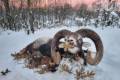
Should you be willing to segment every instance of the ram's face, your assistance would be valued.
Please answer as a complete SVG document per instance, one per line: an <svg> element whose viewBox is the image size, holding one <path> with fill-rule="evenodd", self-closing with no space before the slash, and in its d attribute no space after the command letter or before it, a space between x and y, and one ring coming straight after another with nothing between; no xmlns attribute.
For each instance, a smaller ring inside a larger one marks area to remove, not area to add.
<svg viewBox="0 0 120 80"><path fill-rule="evenodd" d="M80 47L81 45L82 47L82 37L79 35L78 35L72 34L74 35L69 35L65 37L63 42L68 45L70 46L66 48L69 48L67 49L68 51L69 52L73 54L75 54L81 50Z"/></svg>

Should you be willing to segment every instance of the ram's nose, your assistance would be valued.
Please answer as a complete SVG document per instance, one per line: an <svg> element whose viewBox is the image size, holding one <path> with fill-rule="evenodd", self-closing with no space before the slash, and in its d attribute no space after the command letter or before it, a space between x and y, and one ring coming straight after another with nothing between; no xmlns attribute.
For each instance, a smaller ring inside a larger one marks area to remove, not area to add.
<svg viewBox="0 0 120 80"><path fill-rule="evenodd" d="M71 44L73 47L74 43L75 42L70 42L70 46Z"/></svg>

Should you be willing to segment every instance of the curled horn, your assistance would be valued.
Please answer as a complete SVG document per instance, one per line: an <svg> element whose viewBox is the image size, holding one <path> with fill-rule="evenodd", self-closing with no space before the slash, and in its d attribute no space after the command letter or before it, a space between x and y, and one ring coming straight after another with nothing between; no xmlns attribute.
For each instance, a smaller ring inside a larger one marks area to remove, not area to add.
<svg viewBox="0 0 120 80"><path fill-rule="evenodd" d="M99 63L101 60L103 56L103 45L101 40L98 34L92 30L88 29L81 29L75 32L79 34L84 38L87 37L85 38L90 38L94 43L96 47L96 56L93 58L92 59L91 52L88 52L87 57L87 63L91 65L95 65L99 64Z"/></svg>
<svg viewBox="0 0 120 80"><path fill-rule="evenodd" d="M71 33L71 31L67 30L62 30L58 32L57 32L53 38L51 48L51 55L54 63L55 61L55 64L59 64L61 57L59 53L57 52L56 52L58 44L59 44L59 41L62 37L63 39L66 35L70 35Z"/></svg>

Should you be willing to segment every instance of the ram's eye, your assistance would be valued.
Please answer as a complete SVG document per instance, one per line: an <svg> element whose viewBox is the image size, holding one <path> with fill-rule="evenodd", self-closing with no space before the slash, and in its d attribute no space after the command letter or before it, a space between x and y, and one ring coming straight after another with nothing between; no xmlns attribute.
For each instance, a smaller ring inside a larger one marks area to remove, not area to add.
<svg viewBox="0 0 120 80"><path fill-rule="evenodd" d="M82 43L82 39L79 39L79 43Z"/></svg>
<svg viewBox="0 0 120 80"><path fill-rule="evenodd" d="M65 40L66 41L67 41L66 37Z"/></svg>
<svg viewBox="0 0 120 80"><path fill-rule="evenodd" d="M82 41L81 37L79 40L80 41Z"/></svg>

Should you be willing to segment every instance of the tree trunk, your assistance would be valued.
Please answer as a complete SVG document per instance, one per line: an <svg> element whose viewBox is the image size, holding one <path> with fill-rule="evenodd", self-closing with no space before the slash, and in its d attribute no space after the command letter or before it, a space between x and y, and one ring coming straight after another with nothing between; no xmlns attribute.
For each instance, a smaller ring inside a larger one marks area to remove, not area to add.
<svg viewBox="0 0 120 80"><path fill-rule="evenodd" d="M31 0L27 0L28 9L29 7L30 9L31 4Z"/></svg>
<svg viewBox="0 0 120 80"><path fill-rule="evenodd" d="M5 17L6 17L5 21L5 25L6 25L8 29L12 30L13 29L14 21L13 17L11 16L10 11L9 0L0 0L3 1L5 9Z"/></svg>
<svg viewBox="0 0 120 80"><path fill-rule="evenodd" d="M1 0L3 1L6 13L6 16L9 16L10 14L10 9L9 4L9 0Z"/></svg>

